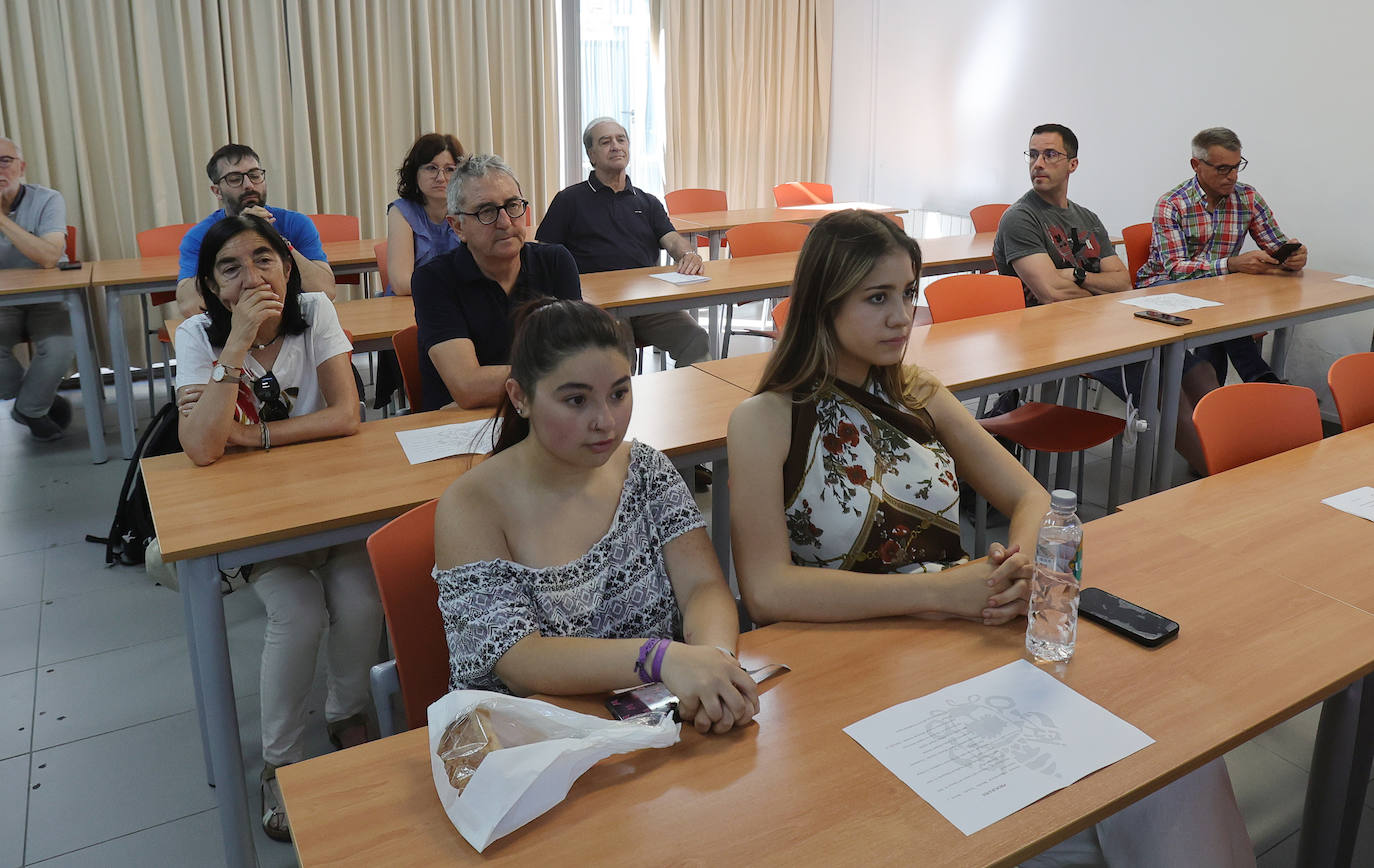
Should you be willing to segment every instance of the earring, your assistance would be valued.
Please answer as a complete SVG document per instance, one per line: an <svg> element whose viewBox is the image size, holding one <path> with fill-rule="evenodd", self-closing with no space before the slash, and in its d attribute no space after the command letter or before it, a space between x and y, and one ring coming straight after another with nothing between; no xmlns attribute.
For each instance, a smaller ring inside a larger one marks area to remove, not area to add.
<svg viewBox="0 0 1374 868"><path fill-rule="evenodd" d="M522 406L517 406L516 409L517 415L522 418L524 418L528 415L526 409Z"/></svg>

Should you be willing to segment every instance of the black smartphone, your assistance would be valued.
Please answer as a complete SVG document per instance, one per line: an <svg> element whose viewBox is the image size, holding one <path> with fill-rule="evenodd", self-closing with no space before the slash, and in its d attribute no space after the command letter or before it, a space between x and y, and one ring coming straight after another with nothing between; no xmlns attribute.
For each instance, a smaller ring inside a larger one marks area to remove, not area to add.
<svg viewBox="0 0 1374 868"><path fill-rule="evenodd" d="M1080 615L1147 647L1156 647L1177 636L1179 631L1178 623L1098 588L1086 587L1080 591L1079 609Z"/></svg>
<svg viewBox="0 0 1374 868"><path fill-rule="evenodd" d="M1153 321L1174 326L1184 326L1193 323L1190 318L1169 314L1154 310L1137 310L1134 314L1136 317Z"/></svg>
<svg viewBox="0 0 1374 868"><path fill-rule="evenodd" d="M58 264L58 269L63 271L80 269L83 264L79 261L66 261Z"/></svg>
<svg viewBox="0 0 1374 868"><path fill-rule="evenodd" d="M1283 244L1271 255L1278 263L1283 263L1302 246L1300 242L1291 241Z"/></svg>

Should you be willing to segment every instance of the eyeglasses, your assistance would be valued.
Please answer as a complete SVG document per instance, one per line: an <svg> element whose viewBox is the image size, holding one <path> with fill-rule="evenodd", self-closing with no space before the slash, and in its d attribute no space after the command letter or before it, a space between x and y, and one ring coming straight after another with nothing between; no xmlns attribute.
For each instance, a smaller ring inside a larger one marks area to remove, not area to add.
<svg viewBox="0 0 1374 868"><path fill-rule="evenodd" d="M267 371L264 375L254 380L252 384L252 390L254 395L263 405L259 413L260 421L265 422L272 422L284 420L289 417L289 409L281 396L281 386L271 371Z"/></svg>
<svg viewBox="0 0 1374 868"><path fill-rule="evenodd" d="M490 225L496 223L500 212L504 210L511 220L515 220L524 216L530 203L523 199L514 199L502 205L486 205L473 212L458 211L458 215L473 216L483 225Z"/></svg>
<svg viewBox="0 0 1374 868"><path fill-rule="evenodd" d="M1054 149L1038 150L1032 149L1023 152L1026 158L1028 164L1034 164L1038 159L1043 158L1046 164L1053 164L1070 155Z"/></svg>
<svg viewBox="0 0 1374 868"><path fill-rule="evenodd" d="M454 176L457 170L457 165L452 165L441 167L432 163L421 166L418 170L419 174L430 180L436 179L442 171L445 178L450 179Z"/></svg>
<svg viewBox="0 0 1374 868"><path fill-rule="evenodd" d="M16 156L0 156L0 169L8 168L14 163L20 159Z"/></svg>
<svg viewBox="0 0 1374 868"><path fill-rule="evenodd" d="M1219 165L1210 163L1206 160L1199 159L1199 162L1210 167L1219 175L1224 176L1239 172L1244 170L1248 164L1248 159L1242 158L1238 164L1223 164Z"/></svg>
<svg viewBox="0 0 1374 868"><path fill-rule="evenodd" d="M257 168L246 172L232 172L222 175L216 183L220 185L235 188L241 187L246 180L255 184L260 183L265 179L267 173L265 169Z"/></svg>

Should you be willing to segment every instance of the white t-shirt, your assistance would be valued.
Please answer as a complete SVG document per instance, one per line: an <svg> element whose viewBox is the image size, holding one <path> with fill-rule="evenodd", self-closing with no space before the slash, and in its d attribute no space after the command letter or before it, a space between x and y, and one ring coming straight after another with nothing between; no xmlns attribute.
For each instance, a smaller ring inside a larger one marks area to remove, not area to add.
<svg viewBox="0 0 1374 868"><path fill-rule="evenodd" d="M301 416L324 409L327 405L319 384L318 365L341 353L351 352L352 347L339 322L332 301L322 293L303 293L300 297L302 312L310 327L301 335L286 335L272 370L280 385L291 416ZM203 313L186 319L177 329L177 387L208 384L219 350L211 346L207 335L210 319ZM245 360L246 379L261 377L266 371L249 355ZM247 384L240 384L240 401L252 392Z"/></svg>

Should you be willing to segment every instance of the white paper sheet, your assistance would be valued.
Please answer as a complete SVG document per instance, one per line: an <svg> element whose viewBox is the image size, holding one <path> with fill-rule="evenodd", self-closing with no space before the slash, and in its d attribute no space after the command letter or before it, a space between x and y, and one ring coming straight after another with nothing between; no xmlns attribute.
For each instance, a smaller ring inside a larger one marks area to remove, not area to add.
<svg viewBox="0 0 1374 868"><path fill-rule="evenodd" d="M1374 487L1365 486L1345 493L1325 498L1321 502L1337 509L1368 520L1374 521Z"/></svg>
<svg viewBox="0 0 1374 868"><path fill-rule="evenodd" d="M1335 279L1340 282L1372 288L1374 288L1374 278L1363 277L1356 275L1349 275Z"/></svg>
<svg viewBox="0 0 1374 868"><path fill-rule="evenodd" d="M410 464L417 464L456 455L489 452L500 430L500 421L495 419L485 419L462 423L456 423L406 431L397 431L396 435Z"/></svg>
<svg viewBox="0 0 1374 868"><path fill-rule="evenodd" d="M1153 743L1152 738L1079 694L1023 658L966 681L892 707L846 727L844 731L967 836L1033 802Z"/></svg>
<svg viewBox="0 0 1374 868"><path fill-rule="evenodd" d="M785 210L833 211L851 209L860 209L882 211L890 210L891 206L868 202L843 202L839 203L819 203L790 206L784 206Z"/></svg>
<svg viewBox="0 0 1374 868"><path fill-rule="evenodd" d="M1174 314L1190 310L1208 307L1221 306L1221 303L1176 293L1164 293L1164 294L1125 299L1119 299L1120 303L1150 310L1156 310L1163 313Z"/></svg>
<svg viewBox="0 0 1374 868"><path fill-rule="evenodd" d="M654 273L648 276L676 285L683 285L692 284L709 281L709 277L703 274L691 275L684 274L673 271Z"/></svg>

